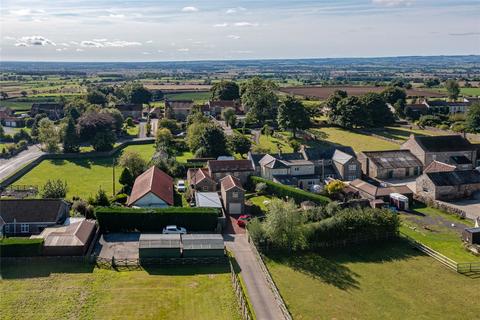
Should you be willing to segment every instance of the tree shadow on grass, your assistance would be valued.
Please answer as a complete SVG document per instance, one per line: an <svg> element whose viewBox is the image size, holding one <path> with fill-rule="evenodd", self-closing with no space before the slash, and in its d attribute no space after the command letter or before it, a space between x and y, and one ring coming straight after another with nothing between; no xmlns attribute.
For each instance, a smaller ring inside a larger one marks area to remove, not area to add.
<svg viewBox="0 0 480 320"><path fill-rule="evenodd" d="M52 274L57 273L93 273L94 265L84 261L74 261L68 258L58 258L36 257L34 258L22 259L8 259L10 260L3 259L0 265L0 279L22 279L44 277L48 277Z"/></svg>
<svg viewBox="0 0 480 320"><path fill-rule="evenodd" d="M148 274L153 275L182 276L202 275L217 274L223 274L230 273L230 270L228 264L213 264L211 265L171 265L166 266L150 265L142 265L143 268Z"/></svg>
<svg viewBox="0 0 480 320"><path fill-rule="evenodd" d="M423 254L409 245L405 240L400 239L386 242L376 242L360 245L356 245L312 252L312 251L293 254L277 252L272 252L266 253L266 257L276 263L286 265L315 279L319 279L342 290L359 289L359 281L360 275L351 270L346 264L351 263L385 263L398 260L408 259Z"/></svg>

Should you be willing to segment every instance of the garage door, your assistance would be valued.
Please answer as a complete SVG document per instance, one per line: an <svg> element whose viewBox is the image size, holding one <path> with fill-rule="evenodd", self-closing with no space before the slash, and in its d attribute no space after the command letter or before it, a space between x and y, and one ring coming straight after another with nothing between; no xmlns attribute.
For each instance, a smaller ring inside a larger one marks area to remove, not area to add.
<svg viewBox="0 0 480 320"><path fill-rule="evenodd" d="M241 204L239 203L230 203L229 206L229 213L232 214L241 214Z"/></svg>

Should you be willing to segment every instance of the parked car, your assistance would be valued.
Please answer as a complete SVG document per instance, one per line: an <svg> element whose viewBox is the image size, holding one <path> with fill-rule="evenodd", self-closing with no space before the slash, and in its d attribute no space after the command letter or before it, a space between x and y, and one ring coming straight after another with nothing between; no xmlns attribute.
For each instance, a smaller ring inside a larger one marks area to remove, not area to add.
<svg viewBox="0 0 480 320"><path fill-rule="evenodd" d="M178 180L177 185L177 190L180 192L184 192L186 191L186 187L185 182L184 180Z"/></svg>
<svg viewBox="0 0 480 320"><path fill-rule="evenodd" d="M187 233L186 229L182 227L178 227L175 225L168 225L170 226L166 226L163 230L163 234L185 234Z"/></svg>
<svg viewBox="0 0 480 320"><path fill-rule="evenodd" d="M177 137L182 137L186 136L186 132L181 132L175 135Z"/></svg>
<svg viewBox="0 0 480 320"><path fill-rule="evenodd" d="M237 223L240 227L245 227L248 222L249 221L253 218L252 217L251 215L242 215L238 218Z"/></svg>

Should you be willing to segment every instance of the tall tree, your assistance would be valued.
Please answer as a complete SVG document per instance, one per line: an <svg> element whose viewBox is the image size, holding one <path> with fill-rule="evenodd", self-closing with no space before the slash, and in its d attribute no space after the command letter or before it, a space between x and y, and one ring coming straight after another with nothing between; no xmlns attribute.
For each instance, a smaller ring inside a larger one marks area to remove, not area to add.
<svg viewBox="0 0 480 320"><path fill-rule="evenodd" d="M445 87L448 93L449 98L453 100L456 100L458 97L460 93L460 88L458 82L452 79L450 79L445 82Z"/></svg>
<svg viewBox="0 0 480 320"><path fill-rule="evenodd" d="M397 87L388 87L380 94L382 94L384 99L387 103L394 104L398 101L401 100L405 104L407 95L405 90L401 88Z"/></svg>
<svg viewBox="0 0 480 320"><path fill-rule="evenodd" d="M288 96L282 100L279 106L278 111L278 115L277 119L278 123L282 129L287 130L291 130L294 138L296 135L296 131L299 129L307 129L310 125L310 119L309 115L302 102L292 96Z"/></svg>
<svg viewBox="0 0 480 320"><path fill-rule="evenodd" d="M230 147L230 148L233 152L238 153L242 156L250 151L251 145L252 143L250 139L243 135L239 134L236 133L228 137L228 143Z"/></svg>
<svg viewBox="0 0 480 320"><path fill-rule="evenodd" d="M382 127L386 125L394 124L394 118L392 113L386 104L384 99L382 95L377 93L367 93L359 98L359 101L366 114L366 121L365 126L378 127Z"/></svg>
<svg viewBox="0 0 480 320"><path fill-rule="evenodd" d="M153 97L152 93L147 89L140 83L131 83L127 85L126 85L124 89L127 102L137 104L147 104L151 102Z"/></svg>
<svg viewBox="0 0 480 320"><path fill-rule="evenodd" d="M120 157L118 162L120 166L121 166L128 169L133 177L135 178L139 175L144 172L147 167L147 163L146 162L138 152L132 151L125 151Z"/></svg>
<svg viewBox="0 0 480 320"><path fill-rule="evenodd" d="M202 152L204 157L212 157L216 158L220 156L228 154L227 147L226 139L224 133L222 129L216 125L206 125L200 134L199 140ZM198 152L198 149L195 151Z"/></svg>
<svg viewBox="0 0 480 320"><path fill-rule="evenodd" d="M107 98L105 94L96 89L92 89L88 91L86 97L87 102L91 103L92 104L104 106L107 102Z"/></svg>
<svg viewBox="0 0 480 320"><path fill-rule="evenodd" d="M466 115L466 120L465 124L467 129L472 132L476 133L480 133L480 103L475 103L469 107L468 111Z"/></svg>
<svg viewBox="0 0 480 320"><path fill-rule="evenodd" d="M63 140L63 148L64 152L69 153L75 153L79 152L80 147L79 144L79 139L77 134L74 120L70 116L68 119L67 125L65 129Z"/></svg>
<svg viewBox="0 0 480 320"><path fill-rule="evenodd" d="M49 179L43 186L40 193L41 197L45 199L58 199L65 198L67 193L68 189L66 181L61 181L60 179L56 180L51 180Z"/></svg>
<svg viewBox="0 0 480 320"><path fill-rule="evenodd" d="M235 110L231 108L227 108L222 112L222 116L226 123L226 124L232 128L234 128L236 124L236 119Z"/></svg>
<svg viewBox="0 0 480 320"><path fill-rule="evenodd" d="M262 123L266 120L272 120L276 118L278 101L277 95L275 94L276 86L272 81L263 79L259 77L255 77L242 84L241 89L241 94L242 102L248 110L247 116L250 120L258 123Z"/></svg>
<svg viewBox="0 0 480 320"><path fill-rule="evenodd" d="M233 81L229 81L223 80L214 84L213 84L210 90L211 94L211 99L214 100L236 100L240 98L240 96L239 87L237 83Z"/></svg>
<svg viewBox="0 0 480 320"><path fill-rule="evenodd" d="M42 143L44 147L47 152L56 152L59 150L59 146L60 140L59 133L53 122L47 118L43 118L39 121L38 128L38 140Z"/></svg>
<svg viewBox="0 0 480 320"><path fill-rule="evenodd" d="M91 141L92 147L93 147L95 151L109 151L113 149L116 138L115 133L111 131L100 131L95 134L95 135Z"/></svg>
<svg viewBox="0 0 480 320"><path fill-rule="evenodd" d="M366 115L360 103L358 98L354 96L350 96L339 101L334 108L329 111L329 121L342 127L351 128L360 127L365 125Z"/></svg>

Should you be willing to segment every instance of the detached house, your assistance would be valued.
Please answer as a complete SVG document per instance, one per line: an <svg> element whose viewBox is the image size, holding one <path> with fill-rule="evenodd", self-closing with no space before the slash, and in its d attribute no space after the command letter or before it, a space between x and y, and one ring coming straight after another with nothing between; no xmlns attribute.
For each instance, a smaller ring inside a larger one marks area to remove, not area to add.
<svg viewBox="0 0 480 320"><path fill-rule="evenodd" d="M194 100L175 100L173 101L166 99L165 100L164 117L181 121L185 121L187 117L191 112L194 106Z"/></svg>
<svg viewBox="0 0 480 320"><path fill-rule="evenodd" d="M435 136L419 136L411 135L408 140L401 145L401 150L408 150L420 160L424 166L428 166L433 161L437 161L452 165L453 165L459 170L469 170L479 165L477 161L477 147L473 145L466 139L459 135Z"/></svg>
<svg viewBox="0 0 480 320"><path fill-rule="evenodd" d="M466 198L470 197L474 193L480 191L480 172L476 170L457 170L453 171L429 172L425 173L416 180L416 188L417 194L424 196L433 200L442 200L446 201L450 200Z"/></svg>
<svg viewBox="0 0 480 320"><path fill-rule="evenodd" d="M187 183L189 188L189 192L192 193L197 191L200 192L215 192L217 188L217 182L211 178L209 172L207 168L190 168L187 172Z"/></svg>
<svg viewBox="0 0 480 320"><path fill-rule="evenodd" d="M49 119L52 120L58 120L64 117L64 112L63 105L62 105L58 103L33 103L30 112L30 116L34 117L38 114L46 114Z"/></svg>
<svg viewBox="0 0 480 320"><path fill-rule="evenodd" d="M243 114L243 109L241 105L241 104L236 101L232 100L210 100L205 104L204 111L207 115L210 115L216 117L220 115L224 110L228 109L232 109L234 110L236 114Z"/></svg>
<svg viewBox="0 0 480 320"><path fill-rule="evenodd" d="M173 178L161 170L154 166L153 166L136 178L132 191L127 201L127 206L148 207L160 208L174 205L174 201Z"/></svg>
<svg viewBox="0 0 480 320"><path fill-rule="evenodd" d="M120 104L115 106L115 108L119 110L124 118L126 118L130 117L134 119L140 119L142 116L143 108L142 104Z"/></svg>
<svg viewBox="0 0 480 320"><path fill-rule="evenodd" d="M364 151L359 154L358 158L362 166L362 169L365 175L372 178L383 179L401 179L419 175L422 173L423 163L408 150L389 150L387 151Z"/></svg>
<svg viewBox="0 0 480 320"><path fill-rule="evenodd" d="M240 180L243 185L247 182L248 177L254 173L254 169L250 160L209 160L207 163L207 167L209 175L212 179L218 182L227 175L231 175Z"/></svg>
<svg viewBox="0 0 480 320"><path fill-rule="evenodd" d="M226 212L230 214L240 214L244 212L245 208L245 191L242 186L240 180L230 175L229 175L220 180L220 190L223 203Z"/></svg>
<svg viewBox="0 0 480 320"><path fill-rule="evenodd" d="M0 200L0 229L4 235L11 236L27 236L40 234L46 228L63 224L68 216L69 210L69 205L64 201L60 199L14 199L10 200Z"/></svg>
<svg viewBox="0 0 480 320"><path fill-rule="evenodd" d="M425 100L424 103L427 107L429 109L433 111L434 112L447 112L451 114L456 113L463 113L467 112L469 107L472 103L467 100L468 101L456 101L452 102L448 101L435 100L431 101Z"/></svg>

